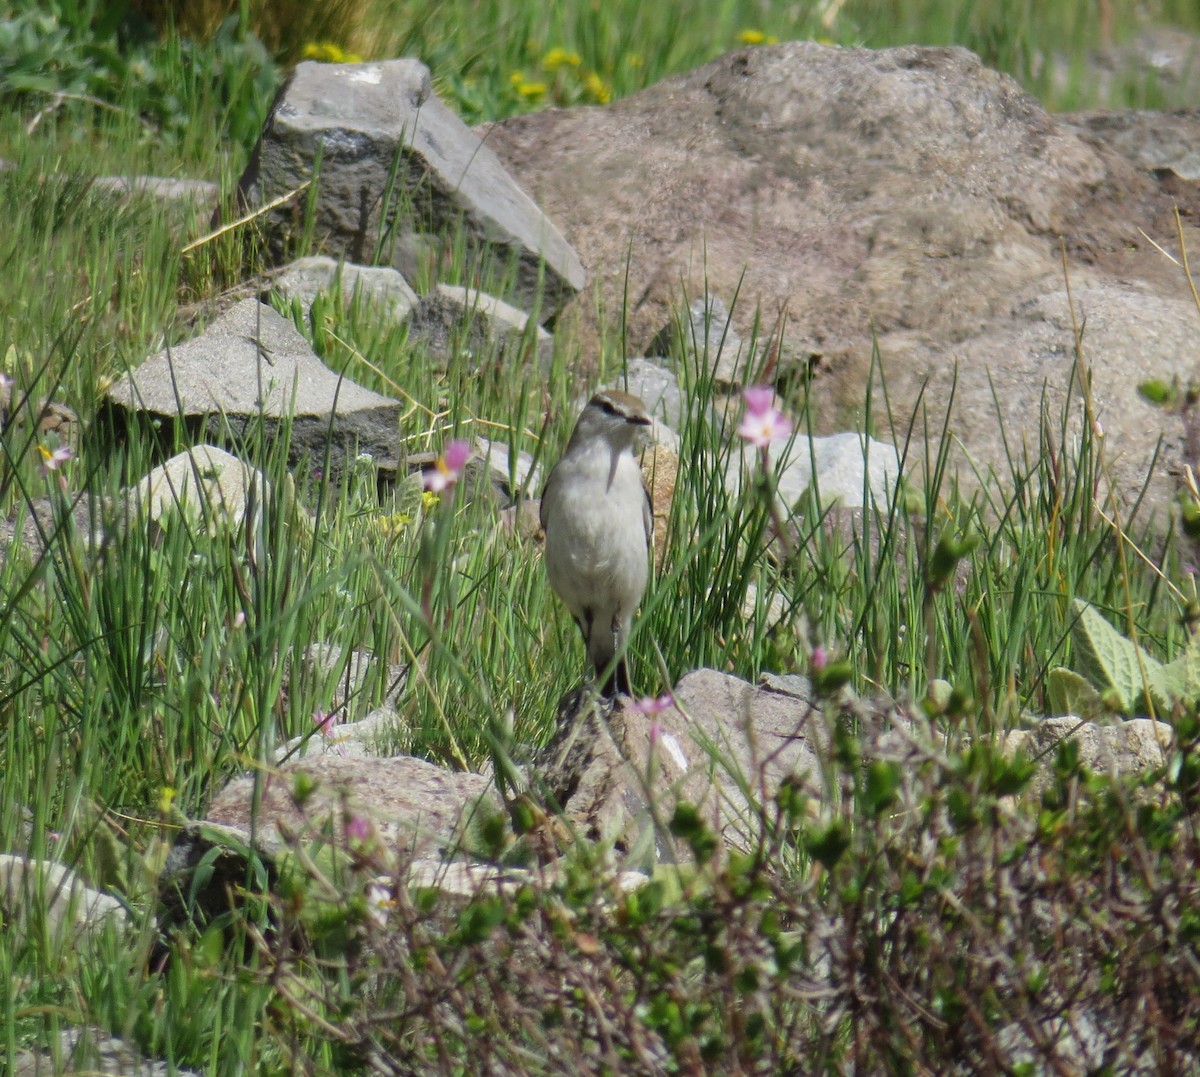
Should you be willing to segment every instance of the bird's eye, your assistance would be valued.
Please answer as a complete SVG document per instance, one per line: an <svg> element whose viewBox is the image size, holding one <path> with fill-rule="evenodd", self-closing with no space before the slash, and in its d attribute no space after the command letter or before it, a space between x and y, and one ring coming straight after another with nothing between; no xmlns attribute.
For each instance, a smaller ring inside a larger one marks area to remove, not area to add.
<svg viewBox="0 0 1200 1077"><path fill-rule="evenodd" d="M600 407L606 414L616 416L618 412L614 404L607 399L602 399L599 403Z"/></svg>

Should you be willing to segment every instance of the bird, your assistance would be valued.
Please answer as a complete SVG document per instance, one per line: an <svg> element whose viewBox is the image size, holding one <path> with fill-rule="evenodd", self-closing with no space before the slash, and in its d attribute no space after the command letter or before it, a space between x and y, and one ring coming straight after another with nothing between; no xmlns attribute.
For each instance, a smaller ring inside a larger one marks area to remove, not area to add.
<svg viewBox="0 0 1200 1077"><path fill-rule="evenodd" d="M600 692L607 699L632 692L625 655L613 666L613 659L628 639L634 614L646 589L652 526L652 507L633 448L651 423L641 398L612 389L595 393L581 412L565 451L549 475L541 498L540 519L545 536L544 561L550 586L566 606L581 631L588 657L597 677L607 674Z"/></svg>

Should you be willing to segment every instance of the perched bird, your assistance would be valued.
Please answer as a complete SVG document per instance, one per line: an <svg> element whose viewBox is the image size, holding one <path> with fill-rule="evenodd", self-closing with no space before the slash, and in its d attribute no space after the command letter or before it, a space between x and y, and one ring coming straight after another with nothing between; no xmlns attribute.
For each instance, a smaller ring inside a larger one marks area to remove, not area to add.
<svg viewBox="0 0 1200 1077"><path fill-rule="evenodd" d="M582 633L588 657L598 676L602 675L628 637L634 614L647 584L652 515L650 502L633 449L640 433L652 424L640 398L616 390L604 390L593 396L580 415L563 456L551 472L541 499L540 517L545 536L544 559L550 585L568 608ZM631 694L627 664L623 656L602 685L603 695L611 698L616 692Z"/></svg>

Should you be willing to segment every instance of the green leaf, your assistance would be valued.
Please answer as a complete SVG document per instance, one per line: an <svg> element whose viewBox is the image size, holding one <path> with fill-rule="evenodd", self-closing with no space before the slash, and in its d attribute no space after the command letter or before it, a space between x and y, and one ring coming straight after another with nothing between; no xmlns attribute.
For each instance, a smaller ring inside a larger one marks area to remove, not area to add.
<svg viewBox="0 0 1200 1077"><path fill-rule="evenodd" d="M1142 707L1144 695L1161 675L1162 665L1115 629L1093 605L1076 598L1073 604L1078 615L1071 629L1078 670L1102 694L1111 689L1121 704L1123 713L1134 713Z"/></svg>
<svg viewBox="0 0 1200 1077"><path fill-rule="evenodd" d="M850 839L845 827L841 822L835 820L822 832L809 840L806 844L808 853L828 870L831 870L849 847Z"/></svg>
<svg viewBox="0 0 1200 1077"><path fill-rule="evenodd" d="M1147 380L1137 385L1137 390L1144 400L1152 404L1161 406L1173 403L1178 395L1176 387L1160 380Z"/></svg>
<svg viewBox="0 0 1200 1077"><path fill-rule="evenodd" d="M1065 667L1058 667L1048 672L1047 687L1049 713L1056 716L1075 715L1093 721L1108 717L1111 713L1105 705L1100 693L1081 675Z"/></svg>
<svg viewBox="0 0 1200 1077"><path fill-rule="evenodd" d="M878 817L894 803L901 776L899 765L893 762L873 761L868 767L866 772L865 791L866 809L871 814Z"/></svg>

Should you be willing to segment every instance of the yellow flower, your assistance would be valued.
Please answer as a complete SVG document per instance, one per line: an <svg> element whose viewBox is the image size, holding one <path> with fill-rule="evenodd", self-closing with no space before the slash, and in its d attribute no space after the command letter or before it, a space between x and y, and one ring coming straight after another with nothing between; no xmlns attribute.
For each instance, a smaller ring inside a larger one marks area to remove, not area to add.
<svg viewBox="0 0 1200 1077"><path fill-rule="evenodd" d="M379 533L385 537L391 537L399 534L405 530L412 521L411 515L407 513L397 513L380 517L375 524Z"/></svg>
<svg viewBox="0 0 1200 1077"><path fill-rule="evenodd" d="M528 82L522 81L516 84L517 93L522 97L531 99L539 97L545 94L547 90L547 85L543 82Z"/></svg>
<svg viewBox="0 0 1200 1077"><path fill-rule="evenodd" d="M431 511L440 501L440 495L431 491L426 491L422 493L422 504L423 510L427 513Z"/></svg>
<svg viewBox="0 0 1200 1077"><path fill-rule="evenodd" d="M741 31L737 34L737 39L741 44L748 45L774 44L778 42L778 37L767 35L760 30L748 28Z"/></svg>
<svg viewBox="0 0 1200 1077"><path fill-rule="evenodd" d="M304 47L303 54L305 59L316 60L321 62L338 63L358 63L363 60L359 54L347 52L334 42L317 42L308 44Z"/></svg>
<svg viewBox="0 0 1200 1077"><path fill-rule="evenodd" d="M564 67L579 67L582 62L580 55L576 52L559 47L553 47L547 52L542 61L542 66L548 73L553 73Z"/></svg>
<svg viewBox="0 0 1200 1077"><path fill-rule="evenodd" d="M592 99L601 104L607 104L611 99L611 89L596 72L588 72L583 79L584 89Z"/></svg>

